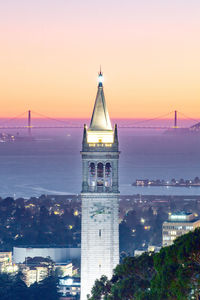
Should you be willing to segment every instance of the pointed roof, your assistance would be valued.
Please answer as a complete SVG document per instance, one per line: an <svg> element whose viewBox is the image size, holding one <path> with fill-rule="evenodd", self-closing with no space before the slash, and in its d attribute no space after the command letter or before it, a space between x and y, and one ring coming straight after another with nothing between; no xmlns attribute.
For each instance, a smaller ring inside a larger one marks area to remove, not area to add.
<svg viewBox="0 0 200 300"><path fill-rule="evenodd" d="M100 69L99 77L99 81L97 94L94 107L92 116L90 124L89 130L100 131L108 130L112 130L112 128L108 112L105 100L103 88L103 75Z"/></svg>

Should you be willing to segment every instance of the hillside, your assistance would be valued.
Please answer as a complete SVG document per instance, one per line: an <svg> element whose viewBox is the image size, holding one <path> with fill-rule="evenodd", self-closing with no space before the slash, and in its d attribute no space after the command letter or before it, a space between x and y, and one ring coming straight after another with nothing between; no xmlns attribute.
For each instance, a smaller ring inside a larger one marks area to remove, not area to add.
<svg viewBox="0 0 200 300"><path fill-rule="evenodd" d="M127 257L115 268L113 277L110 281L104 276L99 280L97 280L92 290L92 296L88 299L93 300L130 300L134 299L141 300L170 299L171 300L200 299L200 229L196 229L196 230L180 237L176 240L172 246L163 248L156 254L150 253L145 253L138 257Z"/></svg>

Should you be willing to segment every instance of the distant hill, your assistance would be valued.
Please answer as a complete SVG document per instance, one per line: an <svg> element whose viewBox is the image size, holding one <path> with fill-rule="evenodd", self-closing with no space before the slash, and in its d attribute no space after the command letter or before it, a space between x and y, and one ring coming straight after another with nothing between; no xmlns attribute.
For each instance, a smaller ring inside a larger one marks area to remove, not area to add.
<svg viewBox="0 0 200 300"><path fill-rule="evenodd" d="M200 299L200 229L197 229L193 232L191 232L176 239L173 245L169 247L162 248L159 253L145 253L138 257L126 257L121 264L118 265L114 271L114 275L110 281L104 276L99 280L97 280L92 290L92 295L90 300L134 300L161 300L168 299L173 300Z"/></svg>

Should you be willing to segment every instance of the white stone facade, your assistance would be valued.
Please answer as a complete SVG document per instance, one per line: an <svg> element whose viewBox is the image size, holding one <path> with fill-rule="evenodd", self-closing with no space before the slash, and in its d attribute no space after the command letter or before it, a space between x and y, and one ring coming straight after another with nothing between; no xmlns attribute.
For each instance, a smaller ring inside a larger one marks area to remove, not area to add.
<svg viewBox="0 0 200 300"><path fill-rule="evenodd" d="M103 275L105 275L111 279L113 270L119 262L119 252L118 207L118 194L82 194L82 230L81 253L81 300L86 300L96 279L98 279Z"/></svg>
<svg viewBox="0 0 200 300"><path fill-rule="evenodd" d="M100 279L103 274L110 279L113 273L113 270L119 262L119 228L118 213L119 209L118 204L119 187L118 178L118 163L119 157L118 142L117 125L113 131L107 109L103 90L102 79L102 74L100 71L98 90L91 121L89 129L85 125L83 135L82 149L81 153L82 157L82 218L81 241L81 300L87 300L87 295L91 294L91 290L94 285L96 279Z"/></svg>

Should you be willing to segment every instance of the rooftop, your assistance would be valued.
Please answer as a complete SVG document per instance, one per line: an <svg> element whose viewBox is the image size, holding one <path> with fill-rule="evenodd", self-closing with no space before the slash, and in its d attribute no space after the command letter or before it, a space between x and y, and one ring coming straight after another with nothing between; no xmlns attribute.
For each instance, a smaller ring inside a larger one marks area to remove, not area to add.
<svg viewBox="0 0 200 300"><path fill-rule="evenodd" d="M171 222L193 222L197 220L197 215L193 213L190 212L178 211L177 212L169 213L168 221Z"/></svg>
<svg viewBox="0 0 200 300"><path fill-rule="evenodd" d="M72 248L81 248L79 247L71 246L61 245L57 245L53 244L51 245L47 244L49 245L42 244L44 245L34 244L36 245L32 244L34 245L18 245L13 247L16 248L67 248L65 249Z"/></svg>

